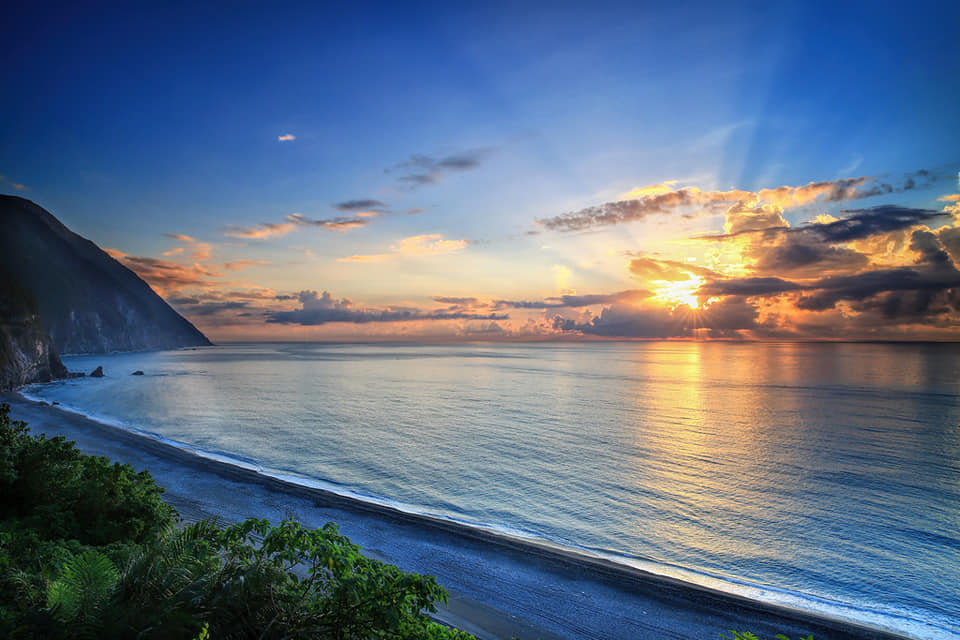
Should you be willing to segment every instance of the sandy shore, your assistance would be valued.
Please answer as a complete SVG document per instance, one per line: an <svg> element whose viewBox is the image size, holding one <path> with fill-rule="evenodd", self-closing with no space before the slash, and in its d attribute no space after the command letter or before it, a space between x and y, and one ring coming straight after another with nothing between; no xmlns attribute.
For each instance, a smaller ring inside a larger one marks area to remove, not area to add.
<svg viewBox="0 0 960 640"><path fill-rule="evenodd" d="M465 527L445 520L421 517L284 482L223 463L199 457L185 451L12 393L1 393L0 402L11 404L11 417L27 421L33 433L66 436L87 453L106 456L149 471L166 490L165 498L189 521L214 516L231 523L252 515L277 521L290 516L314 528L331 520L369 555L411 571L434 575L451 594L450 604L437 617L484 640L517 637L521 640L675 638L716 639L729 629L750 630L767 639L780 632L794 639L812 634L818 639L896 638L901 636L786 608L769 605L616 564Z"/></svg>

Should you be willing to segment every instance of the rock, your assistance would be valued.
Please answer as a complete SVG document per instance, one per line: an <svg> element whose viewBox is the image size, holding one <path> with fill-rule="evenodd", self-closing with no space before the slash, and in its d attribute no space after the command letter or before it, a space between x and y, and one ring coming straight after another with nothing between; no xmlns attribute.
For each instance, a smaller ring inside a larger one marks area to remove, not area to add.
<svg viewBox="0 0 960 640"><path fill-rule="evenodd" d="M7 271L31 297L53 348L58 354L109 353L116 351L136 351L210 345L209 339L173 309L136 274L88 240L72 232L50 213L26 199L0 194L0 269ZM6 301L0 296L0 307Z"/></svg>
<svg viewBox="0 0 960 640"><path fill-rule="evenodd" d="M145 373L141 370L137 370L132 373L132 375L139 376L143 376L144 374Z"/></svg>
<svg viewBox="0 0 960 640"><path fill-rule="evenodd" d="M53 401L51 404L51 406L55 406L60 404L61 403L57 401Z"/></svg>
<svg viewBox="0 0 960 640"><path fill-rule="evenodd" d="M35 382L48 382L53 379L64 377L67 371L62 363L40 318L37 305L32 295L12 275L0 267L0 391L10 390ZM0 236L6 235L5 220L0 212Z"/></svg>
<svg viewBox="0 0 960 640"><path fill-rule="evenodd" d="M90 373L90 377L104 377L104 374L102 366L98 366L94 371Z"/></svg>

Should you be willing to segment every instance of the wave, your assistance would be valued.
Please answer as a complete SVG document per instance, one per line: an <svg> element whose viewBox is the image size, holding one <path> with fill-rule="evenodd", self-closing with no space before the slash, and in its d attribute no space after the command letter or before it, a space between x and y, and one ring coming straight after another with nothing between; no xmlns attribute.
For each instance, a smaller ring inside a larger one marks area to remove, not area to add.
<svg viewBox="0 0 960 640"><path fill-rule="evenodd" d="M117 418L97 414L69 404L58 403L57 408L83 417L94 422L163 444L191 456L223 465L295 488L310 490L332 495L359 506L375 507L433 524L442 523L456 530L514 548L520 546L574 564L594 566L594 561L600 561L615 571L619 568L650 576L657 576L715 592L822 618L926 640L957 640L960 636L953 629L954 620L940 618L926 612L902 610L879 603L849 603L769 585L764 585L652 560L621 551L580 545L573 541L500 523L476 521L462 515L432 511L420 506L357 490L329 480L303 476L291 471L266 467L256 460L228 452L208 449L165 437L155 432L139 428ZM32 392L50 385L31 385L18 393L26 399L47 404L52 400Z"/></svg>

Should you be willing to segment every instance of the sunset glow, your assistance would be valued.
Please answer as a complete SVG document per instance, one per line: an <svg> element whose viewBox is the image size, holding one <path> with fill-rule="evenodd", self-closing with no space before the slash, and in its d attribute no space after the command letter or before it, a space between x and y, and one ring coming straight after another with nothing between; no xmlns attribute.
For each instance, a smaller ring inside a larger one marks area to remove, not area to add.
<svg viewBox="0 0 960 640"><path fill-rule="evenodd" d="M433 341L657 339L723 340L953 340L960 336L960 119L959 56L946 55L951 6L904 17L898 6L832 7L828 15L808 3L731 7L697 3L683 10L624 4L618 9L435 8L405 12L392 5L338 10L309 6L184 16L157 7L139 12L75 12L38 32L46 17L25 6L16 10L4 70L3 138L0 148L0 190L33 200L114 255L214 340L428 340ZM837 68L838 60L854 61L861 82ZM57 42L37 57L34 42ZM75 19L99 37L83 37Z"/></svg>
<svg viewBox="0 0 960 640"><path fill-rule="evenodd" d="M656 281L652 284L656 285L656 294L654 298L663 302L669 306L674 307L681 304L686 305L693 309L699 308L700 304L698 292L700 287L704 281L703 277L693 276L687 280L674 282L666 281Z"/></svg>

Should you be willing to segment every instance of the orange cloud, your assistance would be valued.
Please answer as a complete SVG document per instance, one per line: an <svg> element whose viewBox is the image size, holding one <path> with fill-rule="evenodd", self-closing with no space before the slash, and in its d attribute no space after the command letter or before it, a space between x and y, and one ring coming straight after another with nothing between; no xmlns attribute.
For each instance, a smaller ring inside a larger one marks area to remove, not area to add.
<svg viewBox="0 0 960 640"><path fill-rule="evenodd" d="M242 259L225 263L222 266L223 269L233 271L241 270L252 266L261 265L267 265L271 262L263 260L244 260Z"/></svg>
<svg viewBox="0 0 960 640"><path fill-rule="evenodd" d="M391 253L365 255L357 255L341 258L337 261L346 262L378 262L401 257L418 257L423 256L446 255L463 249L470 244L466 239L454 240L445 240L441 234L425 234L402 239L390 247Z"/></svg>
<svg viewBox="0 0 960 640"><path fill-rule="evenodd" d="M893 184L869 176L814 182L798 186L784 186L756 191L733 189L725 191L705 191L695 187L673 188L673 182L666 182L633 190L627 194L629 199L597 205L547 218L538 219L536 223L548 229L565 232L579 231L641 220L649 216L680 212L686 215L712 214L739 203L748 207L773 207L786 208L811 204L816 201L838 202L912 190L929 186L942 176L923 170L905 175Z"/></svg>
<svg viewBox="0 0 960 640"><path fill-rule="evenodd" d="M199 264L183 265L169 261L146 257L132 256L115 249L105 249L106 253L129 268L146 281L162 296L173 294L190 287L203 288L213 285L209 279L219 277L223 274Z"/></svg>
<svg viewBox="0 0 960 640"><path fill-rule="evenodd" d="M194 243L197 241L192 237L187 235L181 234L175 234L165 233L164 236L173 239L189 243Z"/></svg>
<svg viewBox="0 0 960 640"><path fill-rule="evenodd" d="M253 239L262 239L286 235L295 229L297 225L292 223L261 223L252 228L248 228L232 225L225 228L223 232L226 236L238 238Z"/></svg>

